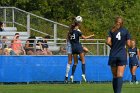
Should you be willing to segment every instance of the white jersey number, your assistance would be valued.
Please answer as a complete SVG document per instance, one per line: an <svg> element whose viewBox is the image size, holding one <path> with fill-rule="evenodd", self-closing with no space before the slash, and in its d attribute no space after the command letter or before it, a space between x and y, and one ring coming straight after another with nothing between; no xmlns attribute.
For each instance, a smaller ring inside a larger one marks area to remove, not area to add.
<svg viewBox="0 0 140 93"><path fill-rule="evenodd" d="M71 35L71 39L70 37L71 41L73 39L75 39L75 34Z"/></svg>
<svg viewBox="0 0 140 93"><path fill-rule="evenodd" d="M119 32L116 36L117 39L120 40L121 40L121 33Z"/></svg>

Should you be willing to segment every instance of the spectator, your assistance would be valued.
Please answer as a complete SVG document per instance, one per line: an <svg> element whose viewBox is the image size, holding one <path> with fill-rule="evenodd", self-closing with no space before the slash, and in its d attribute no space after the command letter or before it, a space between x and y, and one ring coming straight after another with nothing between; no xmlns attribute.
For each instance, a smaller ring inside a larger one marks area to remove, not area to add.
<svg viewBox="0 0 140 93"><path fill-rule="evenodd" d="M49 47L47 43L48 41L49 38L50 40L50 36L48 35L46 36L45 36L43 41L42 42L43 54L46 55L52 55L52 52L48 49Z"/></svg>
<svg viewBox="0 0 140 93"><path fill-rule="evenodd" d="M60 48L60 53L58 54L62 55L66 55L67 53L66 47L68 46L64 45L61 45Z"/></svg>
<svg viewBox="0 0 140 93"><path fill-rule="evenodd" d="M12 42L11 47L16 54L17 55L25 55L26 54L24 48L23 48L21 40L19 38L20 34L19 36L19 33L16 33Z"/></svg>
<svg viewBox="0 0 140 93"><path fill-rule="evenodd" d="M43 51L43 47L42 46L43 40L40 40L43 38L39 38L38 42L37 40L36 49L36 55L43 55L44 54Z"/></svg>
<svg viewBox="0 0 140 93"><path fill-rule="evenodd" d="M25 50L27 55L34 55L35 53L35 40L33 40L37 38L34 36L30 36L26 42L25 46Z"/></svg>
<svg viewBox="0 0 140 93"><path fill-rule="evenodd" d="M4 31L3 26L4 28L4 25L1 21L0 24L0 32Z"/></svg>
<svg viewBox="0 0 140 93"><path fill-rule="evenodd" d="M8 38L5 36L2 37L1 46L1 54L8 55L16 55L14 51L10 48L10 43L8 43Z"/></svg>

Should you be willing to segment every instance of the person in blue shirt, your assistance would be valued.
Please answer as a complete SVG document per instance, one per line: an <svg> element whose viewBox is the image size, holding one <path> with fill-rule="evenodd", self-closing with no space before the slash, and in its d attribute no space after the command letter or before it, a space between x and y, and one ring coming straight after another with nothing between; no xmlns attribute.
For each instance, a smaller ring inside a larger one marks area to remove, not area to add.
<svg viewBox="0 0 140 93"><path fill-rule="evenodd" d="M84 39L87 39L94 36L94 34L89 36L84 36L80 30L79 31L80 23L75 23L74 28L75 29L72 29L70 33L69 38L71 44L72 50L72 54L74 59L74 63L72 67L72 73L70 77L71 82L73 82L74 78L74 75L76 67L78 63L78 54L80 56L82 64L82 78L86 83L85 69L85 64L84 51L82 45L79 40L80 40L80 37Z"/></svg>
<svg viewBox="0 0 140 93"><path fill-rule="evenodd" d="M140 57L139 50L136 46L136 43L134 39L132 39L131 42L131 48L128 49L129 57L129 64L130 70L132 77L131 83L135 83L138 84L138 82L136 78L136 70L139 66L138 60L140 60Z"/></svg>
<svg viewBox="0 0 140 93"><path fill-rule="evenodd" d="M127 44L128 47L130 47L130 35L128 31L123 27L123 21L122 17L117 17L115 20L115 24L109 32L108 34L107 41L106 40L107 45L109 45L111 49L110 52L109 58L108 65L110 65L113 76L112 84L113 86L114 93L121 93L121 90L123 82L123 76L125 68L127 64L127 54L125 46Z"/></svg>

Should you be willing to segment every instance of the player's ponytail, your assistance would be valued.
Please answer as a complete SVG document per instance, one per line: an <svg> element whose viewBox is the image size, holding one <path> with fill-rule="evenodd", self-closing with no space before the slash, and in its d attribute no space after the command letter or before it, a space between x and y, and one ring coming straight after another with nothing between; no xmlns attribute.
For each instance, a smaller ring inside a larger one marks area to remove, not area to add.
<svg viewBox="0 0 140 93"><path fill-rule="evenodd" d="M120 17L116 17L114 26L112 28L112 32L114 32L118 30L119 28L123 26L123 18L119 16ZM117 23L120 18L122 21L120 25L120 27L118 27Z"/></svg>

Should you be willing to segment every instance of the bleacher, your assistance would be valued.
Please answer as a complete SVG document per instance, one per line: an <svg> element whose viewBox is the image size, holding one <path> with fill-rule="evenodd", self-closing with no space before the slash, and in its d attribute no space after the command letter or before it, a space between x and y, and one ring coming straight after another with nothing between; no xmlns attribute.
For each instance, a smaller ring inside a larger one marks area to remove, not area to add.
<svg viewBox="0 0 140 93"><path fill-rule="evenodd" d="M22 41L22 42L24 45L28 37L29 36L27 32L18 32L16 27L4 27L4 31L0 32L0 36L2 37L3 36L7 36L8 38L8 42L9 44L11 40L13 40L14 35L15 37L15 33L19 33L20 35L20 37L19 37Z"/></svg>
<svg viewBox="0 0 140 93"><path fill-rule="evenodd" d="M20 37L19 38L22 42L23 45L25 45L25 43L29 36L28 32L18 32L16 27L4 27L4 31L0 32L0 36L2 37L3 36L7 36L8 38L8 42L9 44L15 35L15 33L19 33ZM49 49L50 50L54 52L58 51L57 52L60 50L60 47L55 45L57 44L53 43L55 42L49 41L48 41ZM41 37L36 37L36 40L38 40L39 38L43 38ZM36 43L37 43L38 42L36 42Z"/></svg>

